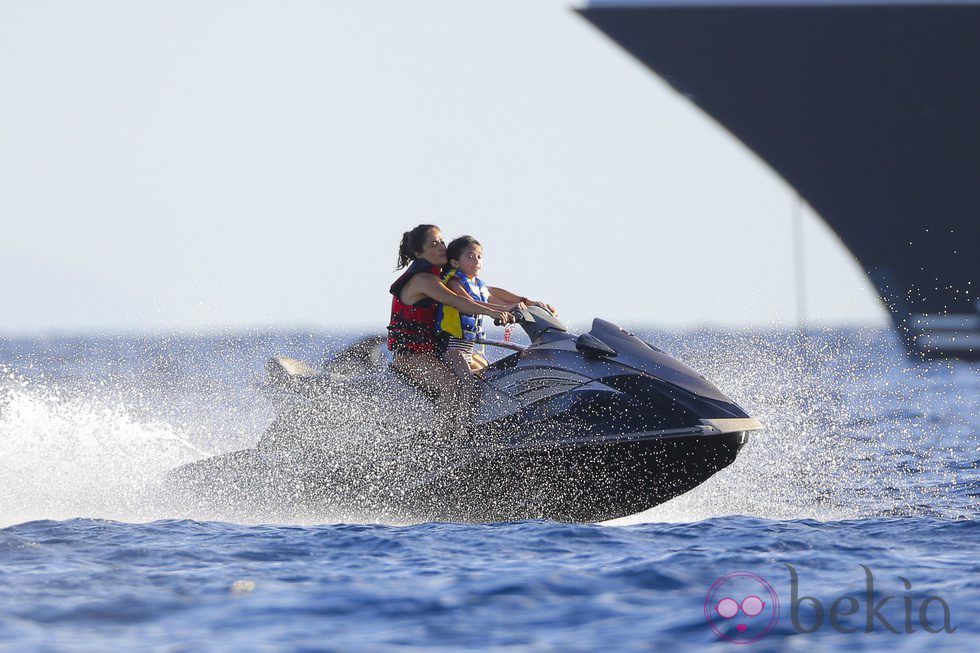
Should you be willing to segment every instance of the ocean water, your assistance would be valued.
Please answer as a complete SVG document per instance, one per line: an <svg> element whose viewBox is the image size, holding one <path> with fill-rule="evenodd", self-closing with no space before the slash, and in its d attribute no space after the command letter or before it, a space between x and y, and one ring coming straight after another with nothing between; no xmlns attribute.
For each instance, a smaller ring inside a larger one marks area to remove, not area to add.
<svg viewBox="0 0 980 653"><path fill-rule="evenodd" d="M728 468L688 494L635 516L604 524L563 524L545 521L487 524L381 522L370 514L353 517L330 509L304 519L251 519L199 513L160 497L160 480L177 465L254 444L273 417L257 386L270 355L289 354L314 363L356 339L356 334L250 334L206 336L0 338L0 651L340 651L445 650L609 651L692 650L976 650L980 645L980 471L980 365L960 362L914 362L904 357L890 332L813 331L802 341L793 333L649 333L641 335L700 371L766 425Z"/></svg>

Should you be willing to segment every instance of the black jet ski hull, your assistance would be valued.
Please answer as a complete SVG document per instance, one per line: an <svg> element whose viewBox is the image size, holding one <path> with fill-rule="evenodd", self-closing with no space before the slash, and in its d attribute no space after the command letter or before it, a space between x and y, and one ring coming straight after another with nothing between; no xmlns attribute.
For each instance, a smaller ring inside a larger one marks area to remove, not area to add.
<svg viewBox="0 0 980 653"><path fill-rule="evenodd" d="M748 438L745 432L718 435L615 440L570 446L486 452L474 455L472 459L406 498L405 506L417 519L483 522L546 519L567 522L599 522L638 513L689 491L732 463Z"/></svg>

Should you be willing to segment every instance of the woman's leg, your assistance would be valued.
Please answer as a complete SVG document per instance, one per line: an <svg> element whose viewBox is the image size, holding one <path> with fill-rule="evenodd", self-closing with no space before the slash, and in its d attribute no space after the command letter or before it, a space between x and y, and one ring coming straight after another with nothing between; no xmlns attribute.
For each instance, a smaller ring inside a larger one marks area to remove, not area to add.
<svg viewBox="0 0 980 653"><path fill-rule="evenodd" d="M467 383L458 375L449 362L431 353L398 352L394 356L392 365L396 370L422 386L437 393L436 404L439 429L446 436L459 435L462 427L462 421L469 416L468 406L470 401L472 382Z"/></svg>
<svg viewBox="0 0 980 653"><path fill-rule="evenodd" d="M442 357L453 371L462 381L466 382L470 381L470 363L465 353L459 350L451 349L442 354Z"/></svg>

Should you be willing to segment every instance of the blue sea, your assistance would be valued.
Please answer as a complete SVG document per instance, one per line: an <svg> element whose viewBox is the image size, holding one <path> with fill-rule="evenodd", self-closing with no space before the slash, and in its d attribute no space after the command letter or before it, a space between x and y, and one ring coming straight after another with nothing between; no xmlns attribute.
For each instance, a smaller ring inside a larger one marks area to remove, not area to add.
<svg viewBox="0 0 980 653"><path fill-rule="evenodd" d="M0 651L488 651L819 650L977 651L980 645L980 409L980 364L947 361L915 362L905 357L891 332L876 330L812 330L804 339L792 332L649 332L641 335L705 375L764 424L731 466L688 494L637 515L604 524L566 524L543 521L485 524L382 522L377 516L341 514L329 506L301 522L196 512L162 497L165 474L180 464L254 445L272 418L272 409L258 388L267 358L282 353L316 363L355 340L359 334L323 333L0 338Z"/></svg>

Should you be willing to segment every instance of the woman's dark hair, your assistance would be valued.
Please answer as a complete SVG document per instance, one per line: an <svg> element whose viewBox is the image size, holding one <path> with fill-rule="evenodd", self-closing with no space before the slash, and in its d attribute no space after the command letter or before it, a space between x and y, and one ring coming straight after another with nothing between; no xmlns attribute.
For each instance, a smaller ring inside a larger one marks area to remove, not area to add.
<svg viewBox="0 0 980 653"><path fill-rule="evenodd" d="M438 229L437 226L430 224L419 224L411 230L404 233L401 240L398 253L397 265L396 269L400 269L406 267L414 261L418 259L417 253L423 250L428 232L433 229Z"/></svg>
<svg viewBox="0 0 980 653"><path fill-rule="evenodd" d="M475 238L469 235L465 235L456 238L451 241L447 247L447 263L443 270L444 274L452 269L451 260L459 260L464 250L471 245L482 246Z"/></svg>

